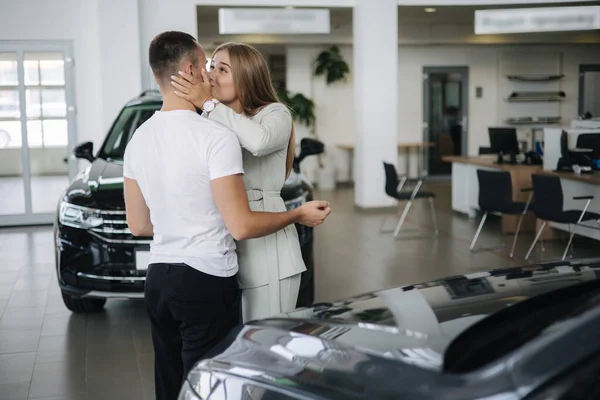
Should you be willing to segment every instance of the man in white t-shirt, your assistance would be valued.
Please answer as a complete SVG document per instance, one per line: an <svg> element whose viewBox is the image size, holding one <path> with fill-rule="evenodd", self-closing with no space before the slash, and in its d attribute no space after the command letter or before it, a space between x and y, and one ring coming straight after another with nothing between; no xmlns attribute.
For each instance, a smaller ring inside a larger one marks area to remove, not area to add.
<svg viewBox="0 0 600 400"><path fill-rule="evenodd" d="M180 32L164 32L153 39L149 51L149 62L163 97L163 106L135 132L126 149L124 160L124 186L128 226L135 236L152 236L150 265L147 272L145 294L147 308L151 323L155 358L156 400L175 400L186 374L200 358L240 322L240 294L236 278L238 267L234 239L242 240L271 234L293 223L315 226L321 224L331 211L327 202L319 201L310 202L292 211L276 213L251 212L243 182L242 155L238 138L225 127L199 115L192 104L176 96L169 77L180 70L198 76L206 61L205 53L193 36Z"/></svg>

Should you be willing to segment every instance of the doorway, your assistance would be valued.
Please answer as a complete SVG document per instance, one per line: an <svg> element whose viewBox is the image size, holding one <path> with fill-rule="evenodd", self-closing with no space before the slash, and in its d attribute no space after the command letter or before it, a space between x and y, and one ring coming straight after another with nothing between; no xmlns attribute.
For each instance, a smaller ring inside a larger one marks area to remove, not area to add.
<svg viewBox="0 0 600 400"><path fill-rule="evenodd" d="M54 221L55 212L60 195L68 186L70 179L77 171L76 161L69 156L76 138L72 47L70 42L58 41L17 41L13 42L0 42L0 226L50 224Z"/></svg>
<svg viewBox="0 0 600 400"><path fill-rule="evenodd" d="M442 157L454 155L458 156L467 154L468 145L467 141L468 111L468 67L423 67L424 81L423 92L424 96L423 123L423 142L433 142L433 147L425 148L425 163L429 176L449 176L451 172L451 163L443 161Z"/></svg>
<svg viewBox="0 0 600 400"><path fill-rule="evenodd" d="M600 118L600 65L580 65L579 90L579 100L578 115L582 116L588 112L593 118Z"/></svg>

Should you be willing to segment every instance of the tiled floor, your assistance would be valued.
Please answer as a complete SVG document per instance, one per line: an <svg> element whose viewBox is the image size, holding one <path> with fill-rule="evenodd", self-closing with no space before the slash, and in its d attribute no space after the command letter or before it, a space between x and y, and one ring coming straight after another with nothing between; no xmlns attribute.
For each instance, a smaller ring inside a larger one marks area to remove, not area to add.
<svg viewBox="0 0 600 400"><path fill-rule="evenodd" d="M56 282L53 259L53 248L51 227L0 229L0 400L25 399L105 399L118 400L153 399L153 356L148 322L142 301L108 301L105 313L93 315L73 315L64 307ZM316 300L330 300L372 290L481 269L488 269L516 264L503 252L471 254L467 248L478 223L450 212L450 186L446 183L434 185L438 195L437 206L441 232L438 239L426 238L396 241L388 234L378 233L383 213L358 213L354 210L352 190L322 193L321 197L331 201L334 211L325 224L317 229L315 247L317 263L316 276ZM415 207L406 228L415 228L422 223L424 235L431 235L432 231L429 214L425 208ZM510 244L511 237L501 238L498 221L491 220L480 237L481 246L503 240ZM576 256L600 255L600 249L579 240L576 245ZM558 241L546 244L545 259L552 259L562 252L564 244ZM520 241L517 254L523 256L533 236L527 233ZM538 251L533 256L538 259L543 254Z"/></svg>

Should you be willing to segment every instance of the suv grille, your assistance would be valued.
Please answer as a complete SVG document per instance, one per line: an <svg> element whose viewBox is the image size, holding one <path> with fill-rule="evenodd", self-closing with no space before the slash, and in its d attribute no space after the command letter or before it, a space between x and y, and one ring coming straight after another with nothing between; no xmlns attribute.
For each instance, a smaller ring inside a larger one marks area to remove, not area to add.
<svg viewBox="0 0 600 400"><path fill-rule="evenodd" d="M111 243L124 243L147 244L151 241L149 238L139 238L132 235L127 224L125 211L107 211L101 210L100 214L103 220L103 224L89 230L93 235L104 241Z"/></svg>

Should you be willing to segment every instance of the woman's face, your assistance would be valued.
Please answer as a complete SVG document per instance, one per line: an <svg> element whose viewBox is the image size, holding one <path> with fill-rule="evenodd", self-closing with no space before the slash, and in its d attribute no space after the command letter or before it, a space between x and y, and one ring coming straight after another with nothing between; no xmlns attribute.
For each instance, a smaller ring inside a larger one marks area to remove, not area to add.
<svg viewBox="0 0 600 400"><path fill-rule="evenodd" d="M222 50L213 56L209 73L209 78L212 88L212 95L221 102L226 104L231 103L237 100L237 96L235 91L230 58L227 50Z"/></svg>

